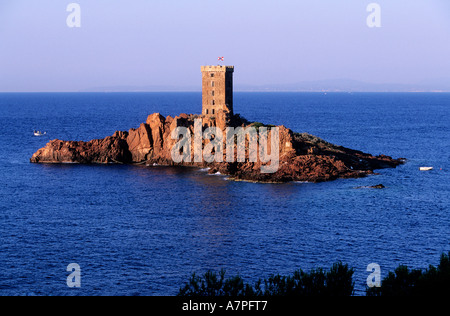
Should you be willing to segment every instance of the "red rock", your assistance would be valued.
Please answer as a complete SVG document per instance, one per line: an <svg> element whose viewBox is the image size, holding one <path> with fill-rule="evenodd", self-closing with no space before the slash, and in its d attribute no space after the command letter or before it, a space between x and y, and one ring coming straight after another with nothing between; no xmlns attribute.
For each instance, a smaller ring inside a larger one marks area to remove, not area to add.
<svg viewBox="0 0 450 316"><path fill-rule="evenodd" d="M31 157L30 161L36 163L112 163L127 163L131 162L131 156L126 141L122 138L113 136L100 140L93 140L89 142L75 141L69 141L53 140L47 143L46 147L40 149Z"/></svg>
<svg viewBox="0 0 450 316"><path fill-rule="evenodd" d="M153 114L148 116L146 123L150 126L152 139L152 144L153 152L152 157L148 157L149 159L152 158L162 157L164 144L165 118L157 112Z"/></svg>
<svg viewBox="0 0 450 316"><path fill-rule="evenodd" d="M128 149L131 154L132 161L137 163L142 162L147 160L147 157L151 152L153 148L152 145L152 136L150 127L148 124L142 123L138 129L130 129L128 136L126 139L128 145Z"/></svg>

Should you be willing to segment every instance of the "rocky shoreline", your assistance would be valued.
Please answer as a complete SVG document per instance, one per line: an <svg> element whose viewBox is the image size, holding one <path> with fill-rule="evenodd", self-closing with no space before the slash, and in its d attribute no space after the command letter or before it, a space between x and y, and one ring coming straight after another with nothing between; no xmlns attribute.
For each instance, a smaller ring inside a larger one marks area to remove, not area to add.
<svg viewBox="0 0 450 316"><path fill-rule="evenodd" d="M164 117L157 112L148 116L147 120L136 129L115 132L112 136L87 142L75 141L51 140L31 157L30 162L35 163L79 163L84 164L105 163L137 164L173 166L192 166L202 168L209 168L208 172L212 174L219 172L224 175L228 175L230 179L246 181L280 183L295 181L319 182L333 180L340 178L357 178L373 174L375 169L393 168L405 162L403 158L395 159L385 155L374 156L370 154L332 144L312 135L305 133L295 133L291 130L283 126L278 126L279 134L279 166L276 172L270 173L261 173L261 161L229 162L185 162L175 163L171 155L171 151L177 140L171 137L171 132L178 127L185 127L193 132L195 119L202 119L204 127L211 126L211 118L207 118L197 115L180 114L174 118L170 116ZM216 115L213 124L221 129L229 126L256 127L265 126L261 123L249 122L238 115L231 117Z"/></svg>

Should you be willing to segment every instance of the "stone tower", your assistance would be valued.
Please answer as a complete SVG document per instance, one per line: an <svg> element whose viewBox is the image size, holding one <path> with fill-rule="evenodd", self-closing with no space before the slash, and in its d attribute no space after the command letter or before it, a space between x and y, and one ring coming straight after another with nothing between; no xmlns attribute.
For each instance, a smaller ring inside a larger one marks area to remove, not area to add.
<svg viewBox="0 0 450 316"><path fill-rule="evenodd" d="M221 112L227 114L227 116L233 116L233 78L234 66L222 66L201 66L202 78L202 115L209 117L214 117Z"/></svg>

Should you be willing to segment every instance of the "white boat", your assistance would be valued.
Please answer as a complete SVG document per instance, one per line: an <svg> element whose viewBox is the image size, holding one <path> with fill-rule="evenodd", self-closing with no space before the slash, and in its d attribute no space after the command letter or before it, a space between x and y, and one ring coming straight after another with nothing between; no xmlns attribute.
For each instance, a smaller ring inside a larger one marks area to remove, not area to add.
<svg viewBox="0 0 450 316"><path fill-rule="evenodd" d="M419 170L422 171L428 171L433 169L433 167L420 167Z"/></svg>
<svg viewBox="0 0 450 316"><path fill-rule="evenodd" d="M39 131L34 131L34 136L42 136L46 134L46 132L43 133Z"/></svg>

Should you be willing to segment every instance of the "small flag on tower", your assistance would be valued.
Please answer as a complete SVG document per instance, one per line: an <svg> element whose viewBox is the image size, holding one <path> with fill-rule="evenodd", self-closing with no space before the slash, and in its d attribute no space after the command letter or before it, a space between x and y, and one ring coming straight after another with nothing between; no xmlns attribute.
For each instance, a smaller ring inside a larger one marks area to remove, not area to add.
<svg viewBox="0 0 450 316"><path fill-rule="evenodd" d="M219 62L220 61L224 61L224 57L218 57Z"/></svg>

